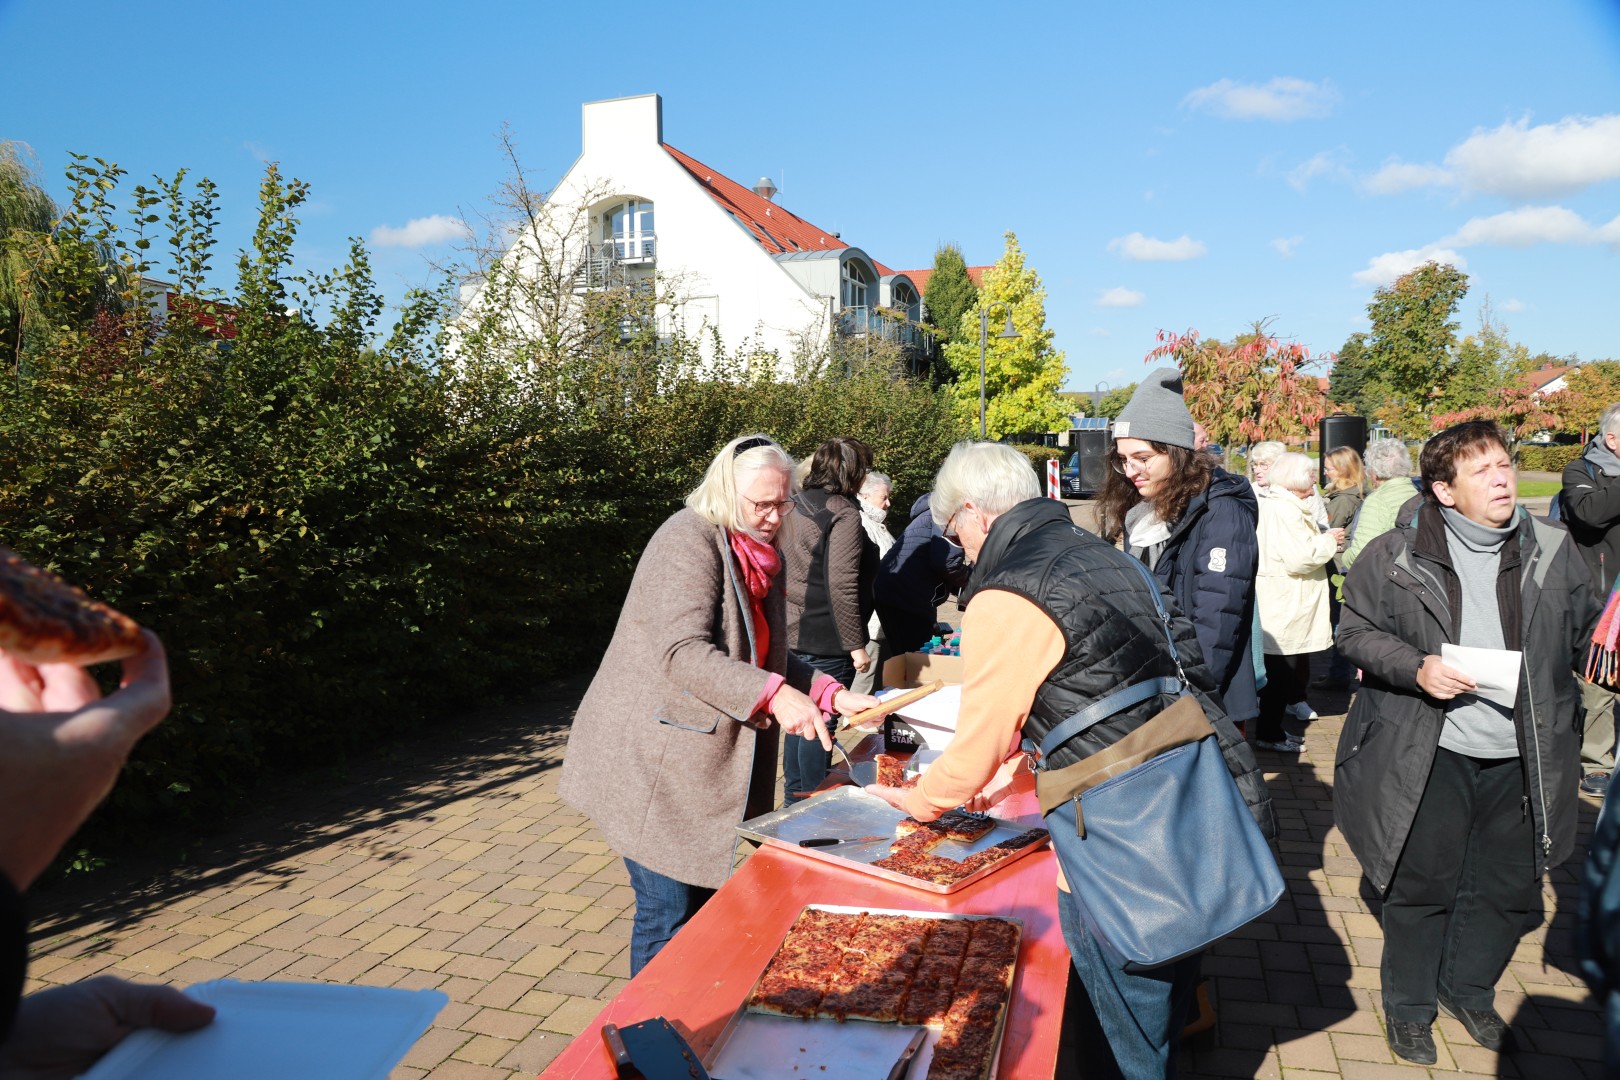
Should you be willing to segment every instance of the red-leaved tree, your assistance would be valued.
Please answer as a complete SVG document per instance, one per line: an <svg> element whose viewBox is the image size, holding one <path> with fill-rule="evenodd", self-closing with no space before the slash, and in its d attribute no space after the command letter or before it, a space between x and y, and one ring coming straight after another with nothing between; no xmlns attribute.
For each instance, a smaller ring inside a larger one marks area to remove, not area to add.
<svg viewBox="0 0 1620 1080"><path fill-rule="evenodd" d="M1486 403L1466 409L1434 416L1431 420L1432 430L1439 431L1459 423L1480 420L1495 421L1508 439L1510 451L1516 461L1519 443L1539 432L1558 429L1562 422L1557 407L1561 393L1540 396L1528 386L1517 385L1497 388Z"/></svg>
<svg viewBox="0 0 1620 1080"><path fill-rule="evenodd" d="M1157 336L1159 344L1144 359L1149 365L1171 361L1183 372L1185 401L1194 419L1204 426L1211 440L1230 448L1270 439L1287 440L1305 437L1328 411L1329 403L1315 376L1305 369L1318 362L1302 344L1281 342L1257 323L1253 331L1230 345L1211 340L1201 340L1196 329L1179 335L1161 329Z"/></svg>

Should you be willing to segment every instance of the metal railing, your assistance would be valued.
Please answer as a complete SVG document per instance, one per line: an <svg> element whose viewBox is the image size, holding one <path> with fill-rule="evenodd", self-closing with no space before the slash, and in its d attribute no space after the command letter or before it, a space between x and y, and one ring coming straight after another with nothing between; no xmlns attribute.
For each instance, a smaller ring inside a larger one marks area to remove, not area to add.
<svg viewBox="0 0 1620 1080"><path fill-rule="evenodd" d="M626 267L652 265L656 260L656 236L652 234L639 234L584 246L574 274L575 290L611 288L624 286L627 279L625 272Z"/></svg>

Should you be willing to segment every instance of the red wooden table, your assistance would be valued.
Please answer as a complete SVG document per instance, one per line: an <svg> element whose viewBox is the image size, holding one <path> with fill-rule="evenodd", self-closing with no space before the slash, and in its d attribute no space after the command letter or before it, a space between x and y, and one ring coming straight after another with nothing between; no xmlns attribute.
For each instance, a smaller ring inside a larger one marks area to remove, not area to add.
<svg viewBox="0 0 1620 1080"><path fill-rule="evenodd" d="M718 892L541 1075L548 1078L613 1077L613 1071L600 1036L604 1022L624 1025L662 1015L686 1029L698 1054L704 1058L757 979L801 909L811 903L864 906L962 914L995 914L1023 920L1024 933L997 1075L1004 1078L1052 1077L1055 1068L1070 960L1056 916L1055 858L1048 848L1025 857L958 892L943 895L895 884L865 873L830 865L768 846L753 853ZM1010 797L994 811L999 816L1040 824L1032 777L1022 776Z"/></svg>

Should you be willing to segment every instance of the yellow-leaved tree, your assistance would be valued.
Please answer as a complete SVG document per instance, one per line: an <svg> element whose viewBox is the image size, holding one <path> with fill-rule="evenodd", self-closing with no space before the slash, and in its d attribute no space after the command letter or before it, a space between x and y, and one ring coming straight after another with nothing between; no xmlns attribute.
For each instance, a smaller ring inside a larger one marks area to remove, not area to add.
<svg viewBox="0 0 1620 1080"><path fill-rule="evenodd" d="M960 414L978 431L981 310L988 313L988 331L985 337L985 389L987 434L992 439L1015 433L1045 432L1062 423L1069 410L1058 394L1068 372L1063 353L1053 348L1054 332L1045 326L1045 290L1036 271L1029 267L1014 232L1008 231L1002 256L984 275L980 290L980 307L963 311L956 338L944 348L955 377L953 392ZM998 336L1004 331L1009 312L1018 337L1009 339Z"/></svg>

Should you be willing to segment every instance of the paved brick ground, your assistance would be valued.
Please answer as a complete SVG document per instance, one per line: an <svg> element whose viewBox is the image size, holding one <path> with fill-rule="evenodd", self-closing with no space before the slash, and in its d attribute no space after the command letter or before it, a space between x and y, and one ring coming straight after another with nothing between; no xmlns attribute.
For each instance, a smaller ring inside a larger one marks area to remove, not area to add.
<svg viewBox="0 0 1620 1080"><path fill-rule="evenodd" d="M295 979L443 989L452 1001L394 1074L398 1078L533 1077L625 983L631 892L622 868L587 822L555 799L556 772L577 687L567 687L525 709L495 714L398 748L347 780L289 792L177 866L114 868L45 893L38 902L31 985L68 982L103 972L184 984L218 977ZM1379 923L1354 862L1332 824L1329 785L1338 718L1310 724L1307 752L1296 762L1264 754L1282 830L1281 855L1291 894L1273 914L1216 947L1205 963L1220 1023L1184 1053L1184 1073L1199 1077L1414 1077L1425 1071L1395 1064L1382 1039L1378 1003ZM1600 1076L1601 1031L1598 1014L1576 976L1568 935L1577 890L1574 860L1545 883L1543 922L1523 943L1500 985L1500 1009L1517 1031L1525 1052L1507 1061L1479 1048L1450 1020L1439 1021L1440 1075L1571 1078ZM1583 840L1598 807L1588 799L1582 807ZM1345 707L1341 697L1315 700L1319 711Z"/></svg>

